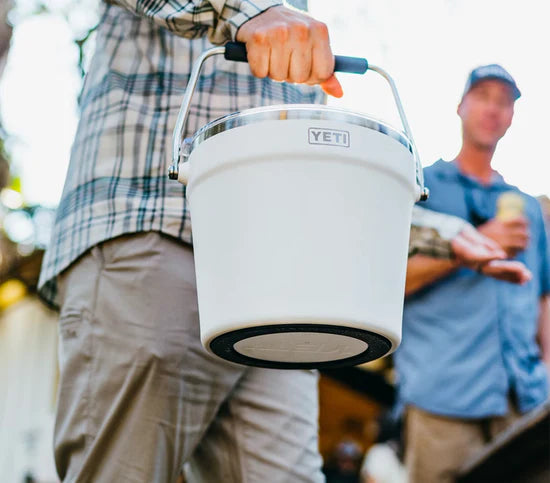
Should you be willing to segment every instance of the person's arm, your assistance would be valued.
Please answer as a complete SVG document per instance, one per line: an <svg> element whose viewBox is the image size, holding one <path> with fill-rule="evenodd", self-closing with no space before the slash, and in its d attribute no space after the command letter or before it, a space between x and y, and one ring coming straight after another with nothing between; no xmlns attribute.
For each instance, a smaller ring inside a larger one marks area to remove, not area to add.
<svg viewBox="0 0 550 483"><path fill-rule="evenodd" d="M495 244L481 236L477 232L467 221L451 215L440 213L415 205L413 209L405 292L405 295L409 295L448 275L466 263L484 263L505 255L500 251L495 249Z"/></svg>
<svg viewBox="0 0 550 483"><path fill-rule="evenodd" d="M540 309L538 325L538 340L542 358L546 365L550 375L550 295L543 295L540 300Z"/></svg>
<svg viewBox="0 0 550 483"><path fill-rule="evenodd" d="M452 216L423 210L421 220L413 215L413 223L419 223L411 227L411 241L409 247L409 256L413 248L417 254L410 257L408 262L405 295L409 295L447 276L460 267L466 267L479 272L484 275L513 283L524 284L532 278L531 272L519 261L503 260L506 254L495 241L483 235L467 222L459 219L460 224ZM452 239L443 238L442 234L448 237L452 236ZM462 229L457 233L458 228Z"/></svg>
<svg viewBox="0 0 550 483"><path fill-rule="evenodd" d="M460 262L455 259L449 259L435 258L420 254L409 257L407 266L405 292L405 297L423 288L450 274L460 266Z"/></svg>

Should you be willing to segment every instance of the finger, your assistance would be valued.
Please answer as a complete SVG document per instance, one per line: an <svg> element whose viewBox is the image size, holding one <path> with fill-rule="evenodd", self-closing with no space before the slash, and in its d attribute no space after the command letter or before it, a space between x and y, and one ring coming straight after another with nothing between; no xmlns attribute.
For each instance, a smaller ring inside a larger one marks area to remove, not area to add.
<svg viewBox="0 0 550 483"><path fill-rule="evenodd" d="M485 253L475 252L468 252L465 250L461 252L459 251L455 253L456 258L465 266L474 270L477 270L480 265L486 263L490 261L495 260L495 257L490 256Z"/></svg>
<svg viewBox="0 0 550 483"><path fill-rule="evenodd" d="M522 239L529 240L530 236L530 231L525 229L513 229L508 232L509 237L510 236L518 239Z"/></svg>
<svg viewBox="0 0 550 483"><path fill-rule="evenodd" d="M482 246L490 253L492 257L502 259L506 258L506 253L499 244L495 241L482 235L478 242Z"/></svg>
<svg viewBox="0 0 550 483"><path fill-rule="evenodd" d="M340 83L334 75L327 80L321 83L321 87L325 93L334 97L339 98L343 97L343 89Z"/></svg>
<svg viewBox="0 0 550 483"><path fill-rule="evenodd" d="M251 41L246 44L248 61L252 74L257 77L262 78L267 77L269 72L270 58L271 57L270 48L266 34L262 32L255 32L252 37Z"/></svg>
<svg viewBox="0 0 550 483"><path fill-rule="evenodd" d="M467 239L463 236L459 235L451 241L451 246L456 258L466 263L477 262L484 261L488 255L488 251L482 246Z"/></svg>
<svg viewBox="0 0 550 483"><path fill-rule="evenodd" d="M487 275L498 280L504 281L517 284L521 284L522 280L520 276L516 273L511 271L495 271L495 272L491 274L492 273L485 274Z"/></svg>
<svg viewBox="0 0 550 483"><path fill-rule="evenodd" d="M311 76L312 62L312 48L309 39L309 30L307 25L303 24L296 24L292 30L292 49L289 60L288 79L289 82L298 83L304 83L308 82Z"/></svg>
<svg viewBox="0 0 550 483"><path fill-rule="evenodd" d="M527 229L529 224L528 220L525 216L521 215L507 220L502 221L503 225L509 228L522 228Z"/></svg>
<svg viewBox="0 0 550 483"><path fill-rule="evenodd" d="M506 251L502 249L499 245L495 245L497 246L486 247L489 252L492 259L506 259L507 257Z"/></svg>
<svg viewBox="0 0 550 483"><path fill-rule="evenodd" d="M316 22L310 26L311 38L311 44L313 48L312 53L312 63L310 81L318 83L323 83L331 78L334 72L335 59L331 51L327 26L324 23Z"/></svg>
<svg viewBox="0 0 550 483"><path fill-rule="evenodd" d="M497 261L492 261L488 263L481 268L481 272L486 275L501 280L509 281L515 283L523 284L531 280L532 274L523 263L516 261L503 261L499 260Z"/></svg>
<svg viewBox="0 0 550 483"><path fill-rule="evenodd" d="M497 242L488 237L487 237L471 227L466 227L461 233L462 236L472 244L480 245L484 247L488 250L495 253L499 253L503 258L505 255L505 253Z"/></svg>
<svg viewBox="0 0 550 483"><path fill-rule="evenodd" d="M499 280L521 285L522 280L518 274L514 272L503 272L492 277Z"/></svg>
<svg viewBox="0 0 550 483"><path fill-rule="evenodd" d="M512 238L513 240L513 242L518 243L524 244L525 246L529 244L530 238L531 237L527 234L522 233L517 235L516 235Z"/></svg>
<svg viewBox="0 0 550 483"><path fill-rule="evenodd" d="M513 249L518 250L522 250L526 249L529 244L529 238L523 235L519 235L519 236L510 237L509 239L508 246Z"/></svg>
<svg viewBox="0 0 550 483"><path fill-rule="evenodd" d="M291 49L288 42L290 33L288 28L285 26L280 26L271 30L269 41L271 49L270 55L268 76L272 79L278 81L286 81L289 76L289 68Z"/></svg>
<svg viewBox="0 0 550 483"><path fill-rule="evenodd" d="M304 51L300 50L293 50L290 55L288 77L287 81L294 83L307 83L307 82L311 75L312 58L311 54L311 50Z"/></svg>
<svg viewBox="0 0 550 483"><path fill-rule="evenodd" d="M506 250L507 257L508 259L512 259L516 257L516 256L521 250L516 249L509 247L507 247Z"/></svg>
<svg viewBox="0 0 550 483"><path fill-rule="evenodd" d="M522 270L512 271L504 274L498 279L521 285L523 285L531 279L531 275L526 275Z"/></svg>
<svg viewBox="0 0 550 483"><path fill-rule="evenodd" d="M466 226L465 228L461 230L458 236L459 236L473 243L475 243L484 237L472 227L470 226Z"/></svg>
<svg viewBox="0 0 550 483"><path fill-rule="evenodd" d="M509 225L505 227L506 232L509 233L516 233L529 234L529 227L528 225L520 224L516 224L512 225Z"/></svg>
<svg viewBox="0 0 550 483"><path fill-rule="evenodd" d="M486 246L483 239L477 239L473 240L467 238L461 234L460 234L451 241L451 246L456 257L458 259L474 270L478 264L487 262L491 260L505 258L506 254L498 246L494 247L492 245Z"/></svg>

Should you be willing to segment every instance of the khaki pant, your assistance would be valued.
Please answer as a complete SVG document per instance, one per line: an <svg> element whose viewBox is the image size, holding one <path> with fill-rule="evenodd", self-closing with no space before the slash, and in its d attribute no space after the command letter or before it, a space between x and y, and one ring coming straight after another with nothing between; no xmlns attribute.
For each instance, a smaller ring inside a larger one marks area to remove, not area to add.
<svg viewBox="0 0 550 483"><path fill-rule="evenodd" d="M405 460L409 476L409 483L450 483L455 481L458 471L462 465L470 456L478 451L498 434L509 426L521 416L515 409L511 408L508 416L471 420L452 418L434 415L413 406L409 406L406 411L405 420Z"/></svg>
<svg viewBox="0 0 550 483"><path fill-rule="evenodd" d="M216 482L323 482L317 436L318 405L316 372L310 371L288 371L248 368L228 363L207 354L200 344L193 256L190 248L154 232L121 237L95 247L60 277L59 284L62 306L60 321L60 356L61 378L55 432L55 459L60 478L72 482L173 482L187 460L191 470L187 481Z"/></svg>

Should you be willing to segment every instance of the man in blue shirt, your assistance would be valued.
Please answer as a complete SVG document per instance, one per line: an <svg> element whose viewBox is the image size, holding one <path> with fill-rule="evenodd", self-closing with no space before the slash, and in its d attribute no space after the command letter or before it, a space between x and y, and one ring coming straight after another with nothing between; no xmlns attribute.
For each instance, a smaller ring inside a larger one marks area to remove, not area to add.
<svg viewBox="0 0 550 483"><path fill-rule="evenodd" d="M475 68L470 75L458 111L462 124L462 149L452 162L439 161L425 170L426 185L431 189L431 198L424 206L435 211L454 215L469 221L483 234L496 241L510 258L523 262L534 276L526 284L514 284L494 279L466 267L457 260L445 260L416 255L409 259L403 329L403 341L395 357L399 378L399 399L406 412L406 458L412 483L422 483L454 481L457 470L468 456L510 423L513 418L534 408L548 398L548 373L543 361L548 355L541 352L541 347L548 347L548 341L538 344L537 336L548 333L549 318L550 266L548 243L540 207L536 200L510 185L490 166L497 144L511 125L515 102L521 94L510 74L497 64ZM497 215L497 203L502 194L512 191L520 195L520 213L506 219Z"/></svg>

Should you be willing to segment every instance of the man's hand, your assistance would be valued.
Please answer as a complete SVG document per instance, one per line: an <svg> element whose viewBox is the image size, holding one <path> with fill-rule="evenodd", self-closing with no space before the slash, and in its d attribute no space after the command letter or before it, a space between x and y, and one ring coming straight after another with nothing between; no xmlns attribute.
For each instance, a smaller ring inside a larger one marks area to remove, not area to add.
<svg viewBox="0 0 550 483"><path fill-rule="evenodd" d="M507 254L508 258L513 258L517 253L526 249L529 243L530 237L529 232L528 221L523 215L509 220L503 220L493 219L486 223L478 227L479 232L495 241Z"/></svg>
<svg viewBox="0 0 550 483"><path fill-rule="evenodd" d="M249 64L253 75L261 78L269 77L277 81L284 81L294 83L319 84L327 94L337 97L342 97L343 93L340 83L334 75L334 57L331 50L327 26L305 14L282 6L277 6L269 9L253 18L242 25L237 32L236 40L246 43Z"/></svg>
<svg viewBox="0 0 550 483"><path fill-rule="evenodd" d="M456 258L463 265L475 269L480 265L496 259L506 259L506 252L493 240L483 235L472 226L468 224L464 228L451 242L451 247Z"/></svg>
<svg viewBox="0 0 550 483"><path fill-rule="evenodd" d="M501 248L497 242L485 236L468 224L450 243L456 258L462 265L486 275L497 279L519 284L523 284L529 281L532 277L531 273L522 262L516 261L504 260L506 257L506 252Z"/></svg>
<svg viewBox="0 0 550 483"><path fill-rule="evenodd" d="M509 260L494 260L480 266L479 270L482 274L501 280L522 285L531 280L532 274L526 266L522 262Z"/></svg>

